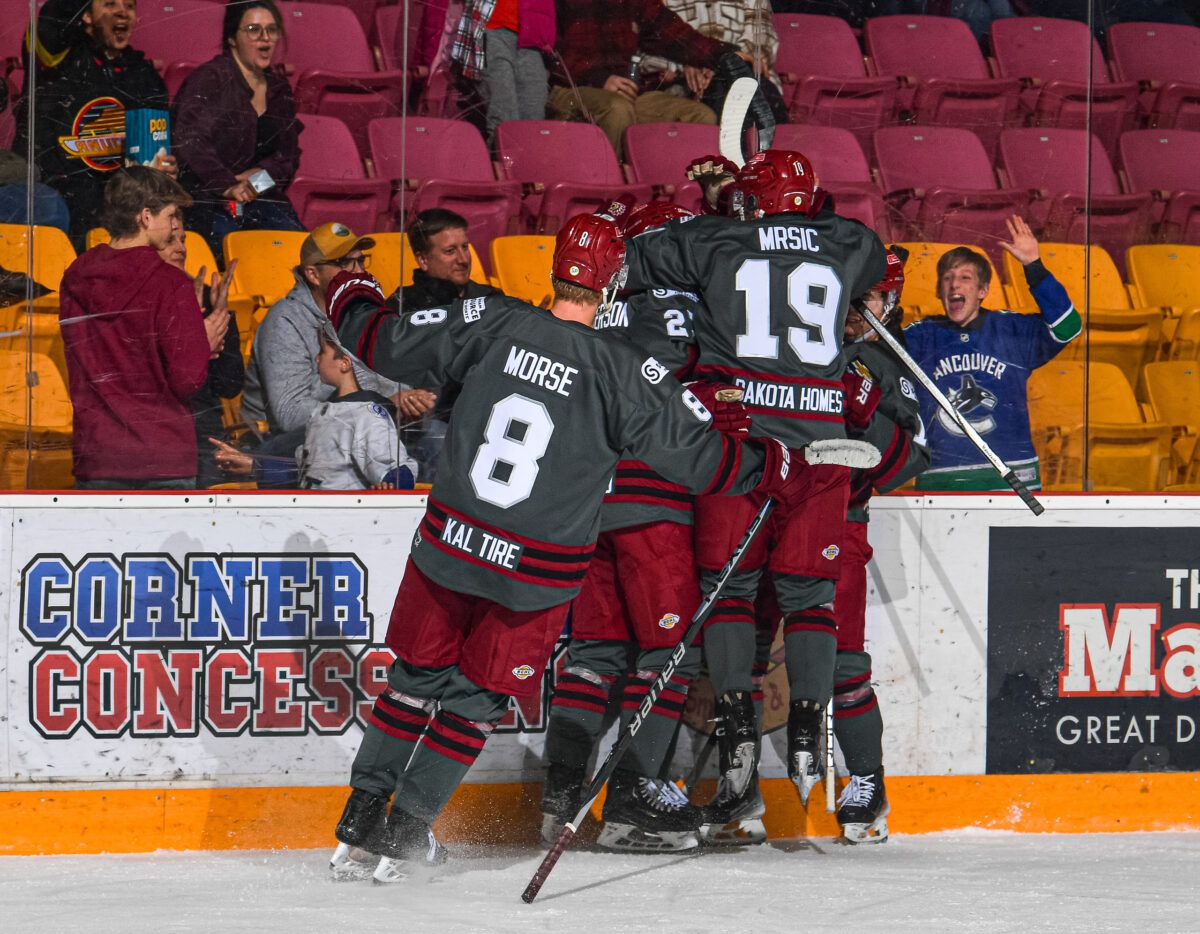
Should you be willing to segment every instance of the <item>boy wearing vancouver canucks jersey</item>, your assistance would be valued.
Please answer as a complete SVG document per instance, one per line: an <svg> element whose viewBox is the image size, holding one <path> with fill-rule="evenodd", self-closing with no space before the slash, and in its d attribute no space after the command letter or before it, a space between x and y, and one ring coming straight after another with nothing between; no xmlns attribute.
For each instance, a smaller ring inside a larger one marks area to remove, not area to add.
<svg viewBox="0 0 1200 934"><path fill-rule="evenodd" d="M730 200L742 219L708 216L675 221L630 240L627 287L697 289L703 301L693 326L699 351L694 376L739 386L752 421L750 436L772 436L794 445L816 438L846 438L847 398L842 334L849 304L884 277L885 249L873 231L826 208L808 160L800 153L770 149L751 157L730 185ZM760 744L752 700L755 639L754 601L763 571L771 574L784 618L785 652L792 703L789 719L788 768L804 802L817 779L819 719L831 696L837 637L832 608L849 492L849 470L831 469L816 478L805 501L774 512L705 624L704 653L717 702L721 783L705 814L706 822L721 824L750 804L755 795ZM711 579L761 501L754 497L698 498L696 547L702 582Z"/></svg>
<svg viewBox="0 0 1200 934"><path fill-rule="evenodd" d="M780 444L751 444L708 430L713 417L656 359L591 329L601 295L623 262L624 248L614 223L594 215L580 215L560 230L554 261L555 305L549 312L503 296L467 300L401 317L387 307L378 283L365 274L342 273L331 283L327 307L341 341L377 372L400 376L424 369L463 385L443 452L443 463L414 541L388 628L387 643L396 655L387 690L378 697L352 770L352 791L337 830L336 872L351 860L353 846L382 856L373 876L380 882L398 882L407 875L406 861L438 852L429 827L473 763L514 695L534 694L594 550L602 496L621 452L627 449L695 492L745 492L760 486L787 501L807 471Z"/></svg>
<svg viewBox="0 0 1200 934"><path fill-rule="evenodd" d="M938 261L939 293L946 315L926 318L906 326L904 333L909 353L995 452L1030 490L1040 490L1040 469L1030 433L1026 387L1032 372L1052 359L1081 332L1081 319L1065 290L1040 261L1036 239L1023 219L1015 216L1007 221L1012 241L1000 244L1023 264L1026 281L1041 314L1031 315L983 309L982 304L990 290L990 266L983 256L962 246L948 252ZM919 490L1008 490L1007 485L952 418L943 412L928 393L920 392L932 461L930 469L918 479Z"/></svg>

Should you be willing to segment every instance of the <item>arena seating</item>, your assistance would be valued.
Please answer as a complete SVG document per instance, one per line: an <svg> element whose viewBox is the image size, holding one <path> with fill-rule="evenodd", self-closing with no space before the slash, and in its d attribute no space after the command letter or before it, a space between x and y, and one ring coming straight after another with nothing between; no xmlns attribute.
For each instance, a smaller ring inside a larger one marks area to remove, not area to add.
<svg viewBox="0 0 1200 934"><path fill-rule="evenodd" d="M1141 83L1140 111L1148 126L1161 128L1200 129L1200 28L1172 24L1131 22L1114 24L1106 34L1113 77L1119 81L1134 81Z"/></svg>
<svg viewBox="0 0 1200 934"><path fill-rule="evenodd" d="M534 236L509 236L496 239L491 244L493 268L497 270L496 285L507 294L521 298L534 304L541 305L551 297L550 262L554 248L554 238L550 236Z"/></svg>
<svg viewBox="0 0 1200 934"><path fill-rule="evenodd" d="M55 292L59 289L63 273L76 258L76 251L64 232L57 228L37 225L33 229L33 277L38 283ZM29 244L26 225L0 224L0 266L7 270L24 271L27 267L26 263Z"/></svg>
<svg viewBox="0 0 1200 934"><path fill-rule="evenodd" d="M718 152L718 128L710 125L675 123L648 123L631 125L625 132L624 146L629 166L629 181L654 185L654 197L664 198L693 211L698 211L702 194L698 184L687 179L685 171L692 157Z"/></svg>
<svg viewBox="0 0 1200 934"><path fill-rule="evenodd" d="M390 296L395 289L412 283L414 271L417 267L416 259L409 245L407 234L396 232L381 232L368 235L377 242L375 248L370 251L372 259L370 271L379 281L386 295ZM490 283L475 243L470 243L469 248L472 261L471 280L483 284Z"/></svg>
<svg viewBox="0 0 1200 934"><path fill-rule="evenodd" d="M389 226L390 221L388 213L391 187L386 178L368 178L351 133L344 123L335 117L307 114L302 117L303 127L300 136L300 162L297 174L288 190L288 196L306 228L311 229L329 221L338 220L359 231Z"/></svg>
<svg viewBox="0 0 1200 934"><path fill-rule="evenodd" d="M1193 359L1156 362L1145 365L1143 378L1147 397L1154 419L1172 426L1173 483L1194 484L1200 481L1200 450L1197 443L1200 439L1200 363Z"/></svg>
<svg viewBox="0 0 1200 934"><path fill-rule="evenodd" d="M1177 316L1200 307L1200 246L1170 244L1134 245L1127 253L1131 295L1139 306L1160 306Z"/></svg>
<svg viewBox="0 0 1200 934"><path fill-rule="evenodd" d="M1196 156L1200 149L1200 132L1174 129L1133 130L1122 135L1119 146L1121 173L1125 189L1131 192L1148 192L1153 195L1152 220L1157 226L1157 238L1170 243L1200 243L1200 174L1197 170Z"/></svg>
<svg viewBox="0 0 1200 934"><path fill-rule="evenodd" d="M63 370L42 353L27 354L25 349L0 348L0 489L69 489L73 486L71 441L73 412ZM32 392L32 419L27 422L26 402ZM27 374L38 376L32 386L27 380Z"/></svg>
<svg viewBox="0 0 1200 934"><path fill-rule="evenodd" d="M404 27L405 4L376 7L373 14L373 30L375 54L381 70L396 70L404 67L404 56L403 51L405 38ZM425 7L422 3L407 3L409 21L407 35L407 41L411 56L417 40Z"/></svg>
<svg viewBox="0 0 1200 934"><path fill-rule="evenodd" d="M268 307L288 292L296 284L291 270L298 264L301 244L307 235L303 232L279 231L239 231L227 235L224 242L224 260L226 264L237 258L238 266L234 273L232 291L240 296L251 297L257 307Z"/></svg>

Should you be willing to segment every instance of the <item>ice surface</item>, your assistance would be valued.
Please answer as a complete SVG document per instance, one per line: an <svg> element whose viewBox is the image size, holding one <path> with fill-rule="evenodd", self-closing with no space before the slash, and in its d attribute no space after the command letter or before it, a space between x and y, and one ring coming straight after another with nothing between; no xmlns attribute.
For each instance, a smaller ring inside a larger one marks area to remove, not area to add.
<svg viewBox="0 0 1200 934"><path fill-rule="evenodd" d="M541 858L541 851L451 847L453 860L434 877L386 887L363 882L335 883L326 878L329 851L238 851L66 857L9 857L0 859L0 931L19 932L244 932L291 934L302 932L519 932L523 934L581 930L586 934L718 932L722 934L784 934L832 931L883 934L902 932L1193 932L1200 930L1200 896L1197 892L1200 833L1045 835L963 831L919 836L895 836L885 845L846 847L828 840L782 841L744 851L700 851L698 855L634 855L568 851L531 907L518 897Z"/></svg>

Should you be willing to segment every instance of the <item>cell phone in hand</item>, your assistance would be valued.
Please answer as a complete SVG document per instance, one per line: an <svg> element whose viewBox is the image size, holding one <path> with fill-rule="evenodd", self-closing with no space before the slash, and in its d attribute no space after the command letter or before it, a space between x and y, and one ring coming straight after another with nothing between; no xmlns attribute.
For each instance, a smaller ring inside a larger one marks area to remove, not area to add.
<svg viewBox="0 0 1200 934"><path fill-rule="evenodd" d="M256 193L260 194L274 187L276 183L270 174L266 171L260 169L249 176L247 180Z"/></svg>

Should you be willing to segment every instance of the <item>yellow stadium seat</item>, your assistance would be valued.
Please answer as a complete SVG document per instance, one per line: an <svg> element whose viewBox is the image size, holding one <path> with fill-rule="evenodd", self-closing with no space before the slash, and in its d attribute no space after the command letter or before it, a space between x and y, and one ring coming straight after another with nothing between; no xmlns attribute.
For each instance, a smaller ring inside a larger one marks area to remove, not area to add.
<svg viewBox="0 0 1200 934"><path fill-rule="evenodd" d="M293 269L299 262L300 247L307 235L304 231L281 231L260 230L256 231L238 231L227 235L224 241L224 257L226 265L236 258L239 262L234 274L231 291L236 296L251 297L258 306L269 306L288 293L295 284Z"/></svg>
<svg viewBox="0 0 1200 934"><path fill-rule="evenodd" d="M1161 310L1154 308L1121 310L1094 310L1083 317L1086 331L1066 346L1060 354L1059 359L1111 363L1119 368L1130 386L1138 387L1144 365L1158 358L1164 317Z"/></svg>
<svg viewBox="0 0 1200 934"><path fill-rule="evenodd" d="M550 281L551 263L554 251L555 237L540 235L515 235L495 238L491 244L492 266L496 273L498 286L505 294L545 307L553 296Z"/></svg>
<svg viewBox="0 0 1200 934"><path fill-rule="evenodd" d="M12 324L0 334L0 351L13 352L23 354L31 346L34 353L47 356L59 372L65 377L66 372L65 351L57 308L49 311L37 311L31 317L18 312ZM13 306L21 312L22 306Z"/></svg>
<svg viewBox="0 0 1200 934"><path fill-rule="evenodd" d="M73 411L64 378L53 362L42 354L27 355L24 351L0 349L0 489L70 489L73 485L71 444ZM32 392L32 416L29 443L26 437L26 404L28 392ZM27 373L31 370L36 376L35 386L28 388Z"/></svg>
<svg viewBox="0 0 1200 934"><path fill-rule="evenodd" d="M938 295L937 261L947 252L961 244L930 242L909 242L898 244L910 251L905 264L905 282L901 303L906 311L906 322L928 315L945 314ZM988 299L984 303L987 307L998 308L1006 304L1004 292L998 272L989 260L992 276ZM978 246L963 244L986 258L987 254Z"/></svg>
<svg viewBox="0 0 1200 934"><path fill-rule="evenodd" d="M1155 419L1170 425L1173 432L1173 449L1178 473L1175 483L1194 483L1200 480L1200 462L1197 442L1200 437L1200 362L1178 360L1149 363L1144 370L1144 382L1149 403Z"/></svg>
<svg viewBox="0 0 1200 934"><path fill-rule="evenodd" d="M1084 308L1084 266L1085 250L1082 244L1046 242L1041 244L1041 257L1046 267L1065 288L1078 309ZM1090 304L1092 308L1121 309L1133 307L1121 276L1109 254L1102 247L1093 245L1091 249L1091 285ZM1027 287L1021 262L1006 252L1003 263L1005 279L1008 284L1009 300L1014 310L1037 308L1036 304Z"/></svg>
<svg viewBox="0 0 1200 934"><path fill-rule="evenodd" d="M99 245L110 242L110 236L107 230L102 227L96 227L88 230L85 239L85 249L91 249Z"/></svg>
<svg viewBox="0 0 1200 934"><path fill-rule="evenodd" d="M185 241L186 253L185 268L188 274L194 277L203 269L209 274L221 269L205 238L195 231L185 231ZM98 245L110 242L108 231L99 227L89 230L86 236L86 248L90 249Z"/></svg>
<svg viewBox="0 0 1200 934"><path fill-rule="evenodd" d="M33 279L51 291L59 291L63 274L76 258L75 250L66 234L58 228L45 226L34 226ZM0 266L7 270L25 273L27 267L27 254L28 242L26 225L0 224Z"/></svg>
<svg viewBox="0 0 1200 934"><path fill-rule="evenodd" d="M1084 363L1057 358L1033 373L1028 384L1031 432L1041 463L1043 486L1048 489L1073 490L1082 489L1086 448L1088 489L1145 491L1161 489L1167 480L1172 428L1161 421L1145 422L1129 383L1116 365L1094 362L1088 368L1088 423L1084 431Z"/></svg>
<svg viewBox="0 0 1200 934"><path fill-rule="evenodd" d="M1127 250L1127 264L1134 301L1140 306L1159 306L1170 309L1170 314L1179 315L1190 309L1200 308L1200 246L1165 244L1134 245Z"/></svg>
<svg viewBox="0 0 1200 934"><path fill-rule="evenodd" d="M411 284L413 280L413 272L417 267L416 259L409 245L407 234L398 232L368 234L377 243L371 251L371 265L368 271L379 281L386 295L390 296L397 288ZM489 279L474 246L470 244L469 249L472 261L471 280L481 284L489 284Z"/></svg>
<svg viewBox="0 0 1200 934"><path fill-rule="evenodd" d="M1174 329L1167 346L1166 358L1173 360L1191 360L1200 359L1200 308L1186 310L1178 319L1171 319Z"/></svg>

